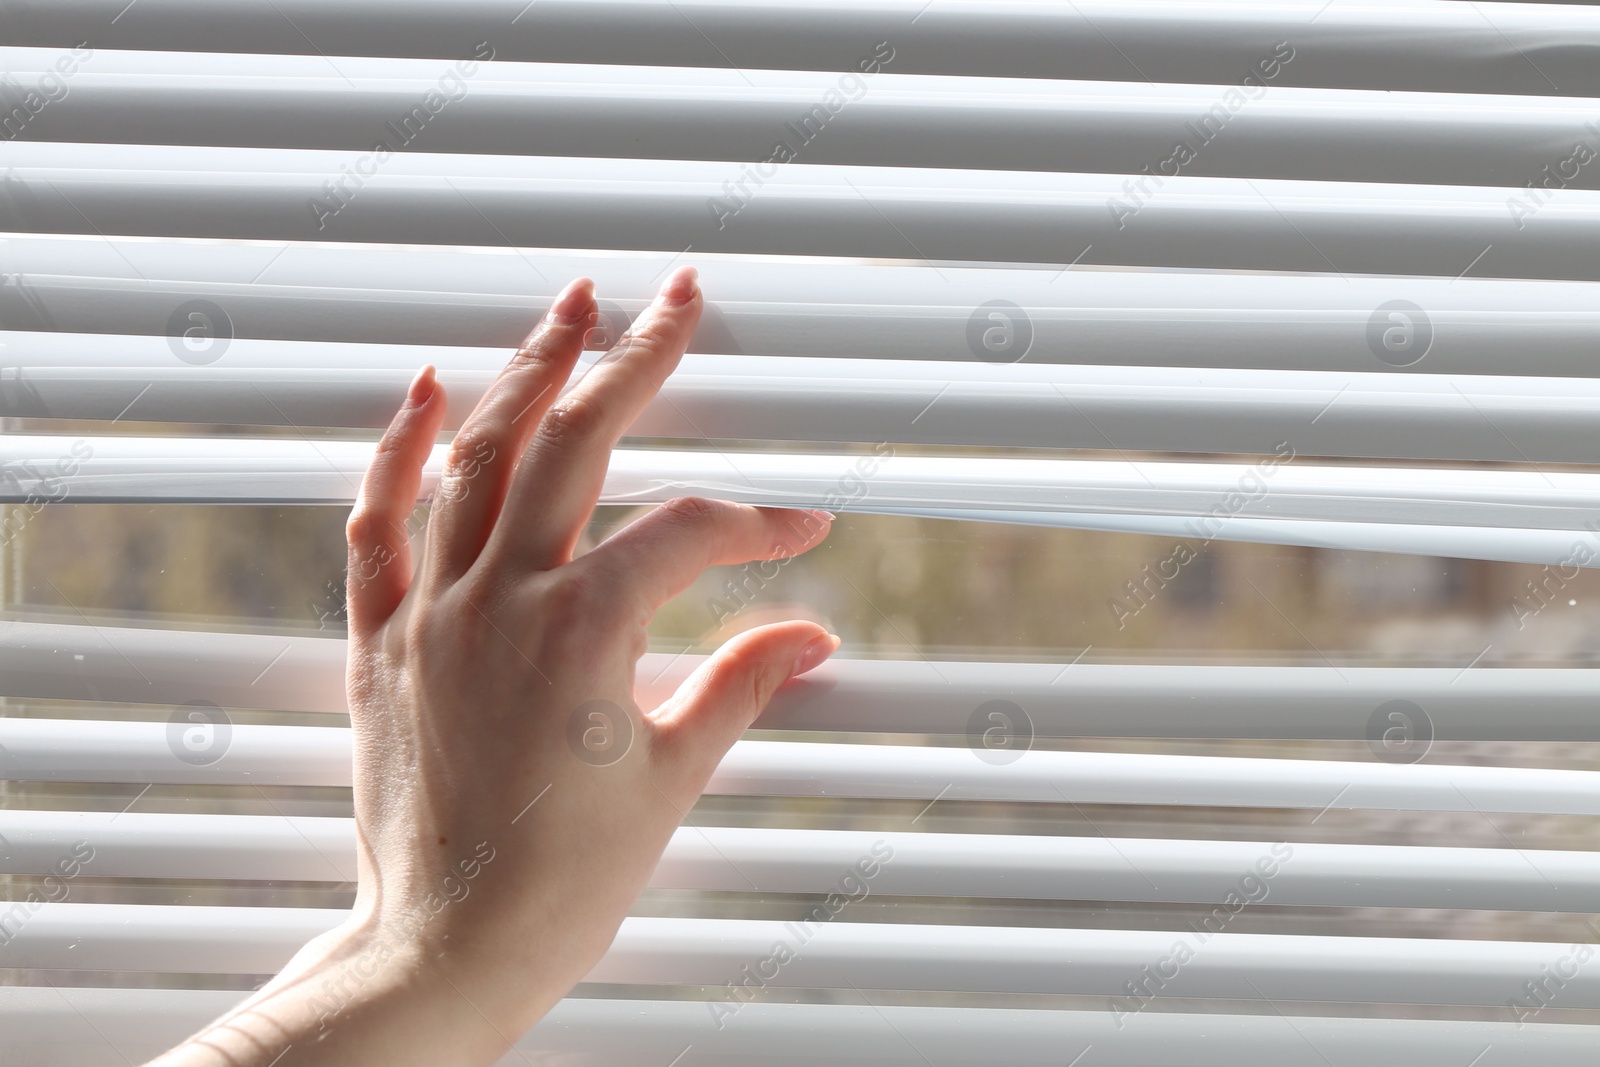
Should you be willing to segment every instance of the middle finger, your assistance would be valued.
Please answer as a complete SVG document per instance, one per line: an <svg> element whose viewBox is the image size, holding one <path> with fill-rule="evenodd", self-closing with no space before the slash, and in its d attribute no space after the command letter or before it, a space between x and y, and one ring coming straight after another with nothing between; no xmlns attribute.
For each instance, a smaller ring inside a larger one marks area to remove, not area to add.
<svg viewBox="0 0 1600 1067"><path fill-rule="evenodd" d="M600 496L613 446L658 391L680 360L701 314L702 302L694 268L682 267L669 278L656 299L618 343L545 415L516 471L502 515L510 520L498 522L483 555L497 563L537 570L551 569L569 562L578 539Z"/></svg>

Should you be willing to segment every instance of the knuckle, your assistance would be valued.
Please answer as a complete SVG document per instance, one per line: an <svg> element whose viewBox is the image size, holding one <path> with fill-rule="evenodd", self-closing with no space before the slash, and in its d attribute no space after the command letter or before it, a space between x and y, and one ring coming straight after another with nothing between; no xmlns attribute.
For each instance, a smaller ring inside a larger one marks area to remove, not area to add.
<svg viewBox="0 0 1600 1067"><path fill-rule="evenodd" d="M701 529L713 526L729 514L728 505L701 497L686 496L671 499L661 504L659 510L668 521L692 528Z"/></svg>
<svg viewBox="0 0 1600 1067"><path fill-rule="evenodd" d="M378 525L379 519L371 505L363 503L353 508L347 519L345 530L347 544L354 546L367 544L373 537Z"/></svg>
<svg viewBox="0 0 1600 1067"><path fill-rule="evenodd" d="M604 413L600 405L593 400L580 396L570 396L562 399L552 406L540 424L538 434L541 441L547 445L560 448L592 436L603 426Z"/></svg>
<svg viewBox="0 0 1600 1067"><path fill-rule="evenodd" d="M390 428L380 438L374 450L373 461L373 466L393 462L404 452L406 442L404 435L396 432L395 428Z"/></svg>
<svg viewBox="0 0 1600 1067"><path fill-rule="evenodd" d="M470 484L497 456L496 437L489 428L482 426L463 427L452 441L435 495L438 500L448 502L460 500L467 495Z"/></svg>
<svg viewBox="0 0 1600 1067"><path fill-rule="evenodd" d="M752 661L748 655L736 654L727 656L719 665L716 685L730 705L739 706L748 714L752 716L765 706L782 680L773 680L771 671L764 669L763 665Z"/></svg>
<svg viewBox="0 0 1600 1067"><path fill-rule="evenodd" d="M625 626L639 622L635 588L620 575L605 567L570 565L559 572L547 572L541 593L541 616L551 624L550 631L557 640L569 639L581 647L591 649L598 645L613 645L621 637Z"/></svg>
<svg viewBox="0 0 1600 1067"><path fill-rule="evenodd" d="M776 688L776 684L769 685L769 672L758 670L750 672L746 679L747 691L745 698L748 702L747 706L747 714L754 717L766 706Z"/></svg>
<svg viewBox="0 0 1600 1067"><path fill-rule="evenodd" d="M466 578L430 599L425 610L413 611L408 637L420 642L425 652L432 643L433 648L482 648L488 643L514 639L520 629L507 620L507 593L495 583L480 576L478 580Z"/></svg>
<svg viewBox="0 0 1600 1067"><path fill-rule="evenodd" d="M468 627L467 633L490 626L489 620L500 615L512 597L512 590L508 589L506 579L493 569L476 566L461 576L451 588L451 597L442 598L442 620L452 627Z"/></svg>
<svg viewBox="0 0 1600 1067"><path fill-rule="evenodd" d="M632 325L618 340L618 348L641 348L651 351L660 350L669 344L676 333L675 324L656 315L646 315Z"/></svg>
<svg viewBox="0 0 1600 1067"><path fill-rule="evenodd" d="M599 572L569 567L572 573L546 574L538 594L538 613L542 635L539 642L544 651L557 661L592 661L598 650L616 647L624 637L625 615L619 611L619 596L625 594Z"/></svg>
<svg viewBox="0 0 1600 1067"><path fill-rule="evenodd" d="M757 665L750 671L751 679L751 707L752 715L759 714L767 705L790 676L789 664L769 661Z"/></svg>
<svg viewBox="0 0 1600 1067"><path fill-rule="evenodd" d="M446 470L471 470L493 460L497 452L494 434L487 427L480 425L473 425L461 428L456 434L447 453Z"/></svg>
<svg viewBox="0 0 1600 1067"><path fill-rule="evenodd" d="M556 346L569 343L574 328L545 323L515 351L501 373L506 375L529 371L540 373L550 370L556 361L557 351Z"/></svg>
<svg viewBox="0 0 1600 1067"><path fill-rule="evenodd" d="M615 602L616 590L615 583L609 580L601 570L594 568L568 568L569 573L562 574L547 590L547 605L552 613L569 620L591 620L601 608Z"/></svg>

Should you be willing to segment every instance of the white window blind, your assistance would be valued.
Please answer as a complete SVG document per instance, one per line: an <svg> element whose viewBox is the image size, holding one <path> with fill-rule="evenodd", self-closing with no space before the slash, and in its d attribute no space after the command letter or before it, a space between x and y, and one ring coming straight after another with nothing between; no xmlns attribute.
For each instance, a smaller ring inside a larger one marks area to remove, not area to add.
<svg viewBox="0 0 1600 1067"><path fill-rule="evenodd" d="M340 592L284 607L327 548L415 367L436 364L456 426L566 279L597 279L606 348L676 262L694 262L709 302L690 354L614 455L602 500L606 516L687 493L839 511L842 539L880 549L710 577L660 629L638 672L641 702L670 693L726 624L777 599L854 606L844 654L786 689L723 763L604 960L504 1061L686 1067L697 1064L1589 1064L1600 1036L1599 623L1584 623L1600 555L1600 10L1555 4L973 0L58 0L0 3L0 1064L123 1064L153 1054L236 1002L342 914L355 880ZM216 562L215 583L167 572L168 550ZM781 941L797 952L771 974L761 964Z"/></svg>

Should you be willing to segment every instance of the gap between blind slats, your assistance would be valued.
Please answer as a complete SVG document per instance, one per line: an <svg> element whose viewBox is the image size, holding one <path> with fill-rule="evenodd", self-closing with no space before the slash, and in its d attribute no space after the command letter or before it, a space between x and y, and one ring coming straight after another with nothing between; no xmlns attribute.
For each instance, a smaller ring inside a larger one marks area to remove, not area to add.
<svg viewBox="0 0 1600 1067"><path fill-rule="evenodd" d="M739 165L720 162L400 153L333 202L327 188L352 158L349 152L6 141L0 155L10 177L0 191L0 206L12 230L59 233L682 250L974 261L1148 265L1225 269L1597 280L1600 267L1591 250L1600 239L1600 191L1547 190L1536 213L1520 217L1506 207L1522 184L1504 188L1176 176L1139 204L1136 219L1110 208L1128 193L1120 175L787 164L739 204L735 219L718 213Z"/></svg>
<svg viewBox="0 0 1600 1067"><path fill-rule="evenodd" d="M1064 514L1110 512L1204 518L1258 465L1239 463L991 458L987 457L616 449L600 503L647 504L695 491L770 506L815 506L851 474L869 483L862 500L839 504L847 510L1027 512L1057 509ZM191 438L13 435L7 441L12 472L0 500L23 503L31 494L87 502L172 502L350 504L375 444L368 441L217 438L197 455ZM1478 525L1577 532L1600 501L1600 476L1587 472L1319 465L1302 461L1282 449L1271 472L1256 476L1272 480L1266 507L1242 510L1247 517L1330 521ZM440 444L424 467L422 495L436 488L446 449Z"/></svg>
<svg viewBox="0 0 1600 1067"><path fill-rule="evenodd" d="M1486 811L1593 816L1600 813L1600 772L1544 769L1369 762L1029 750L1007 764L992 763L970 748L741 740L730 750L706 787L710 795L837 797L865 799L1008 801L1051 804L1119 804L1341 810ZM0 718L0 776L18 780L178 784L350 786L350 731L334 728L229 725L223 757L203 766L179 757L183 731L194 727L178 708L171 723Z"/></svg>
<svg viewBox="0 0 1600 1067"><path fill-rule="evenodd" d="M1510 279L1237 274L1047 267L941 265L936 272L922 262L695 254L708 304L689 349L702 353L959 360L1017 358L1018 351L992 352L969 334L973 323L992 327L993 300L1016 304L1009 313L1032 338L1021 358L1027 363L1213 367L1391 373L1373 352L1369 330L1396 325L1379 308L1397 299L1411 302L1425 315L1426 354L1403 372L1588 377L1600 374L1600 300L1595 283ZM661 274L682 253L356 245L333 242L237 242L0 233L0 259L14 284L0 287L0 319L13 329L168 336L175 312L191 299L211 300L228 320L218 332L230 337L508 348L519 343L567 278L595 277L612 337L650 301ZM223 366L249 366L251 349L241 342L223 352Z"/></svg>
<svg viewBox="0 0 1600 1067"><path fill-rule="evenodd" d="M677 829L648 883L650 888L741 893L828 894L860 858L887 851L893 858L874 867L870 892L883 896L1223 904L1238 897L1241 874L1275 852L1272 842L858 831L692 826ZM0 812L0 873L41 877L84 842L94 851L88 869L98 878L206 879L354 883L357 875L353 821L337 818L15 810ZM1270 898L1273 905L1589 912L1600 890L1600 852L1304 843L1276 843L1284 859L1271 866Z"/></svg>
<svg viewBox="0 0 1600 1067"><path fill-rule="evenodd" d="M1600 475L1562 471L1328 466L1296 461L1288 441L1254 464L904 456L882 442L869 454L792 454L763 452L614 450L600 504L653 505L679 496L700 495L759 505L1132 532L1173 533L1199 538L1415 552L1440 539L1455 556L1567 566L1600 566L1591 548L1594 507L1600 504ZM12 436L6 441L9 477L0 486L0 503L69 499L75 502L349 504L375 447L370 442L216 438L199 454L185 438ZM448 445L437 445L423 470L423 495L436 488Z"/></svg>

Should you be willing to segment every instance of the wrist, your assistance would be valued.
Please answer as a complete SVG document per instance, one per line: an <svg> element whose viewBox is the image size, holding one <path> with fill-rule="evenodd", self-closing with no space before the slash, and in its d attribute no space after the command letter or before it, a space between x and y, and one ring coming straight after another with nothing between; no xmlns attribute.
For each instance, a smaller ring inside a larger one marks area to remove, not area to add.
<svg viewBox="0 0 1600 1067"><path fill-rule="evenodd" d="M211 1029L190 1042L227 1051L240 1065L290 1067L376 1063L400 1067L448 1062L466 1066L495 1064L526 1027L513 1027L483 998L478 984L463 977L466 967L390 927L353 918L307 943L273 980Z"/></svg>
<svg viewBox="0 0 1600 1067"><path fill-rule="evenodd" d="M422 916L407 908L401 915L376 918L358 910L340 926L306 945L277 978L302 991L307 1020L320 1034L343 1028L367 1015L383 1017L401 1011L415 1018L432 1018L444 1032L478 1031L492 1049L491 1063L565 995L572 982L553 982L548 955L531 949L549 940L505 921L488 923L472 909L451 907ZM512 943L521 941L528 951L517 951Z"/></svg>
<svg viewBox="0 0 1600 1067"><path fill-rule="evenodd" d="M339 926L305 944L277 976L262 989L262 994L293 988L301 995L308 1017L314 1020L315 1030L324 1031L337 1023L340 1017L367 1000L416 994L426 978L421 944L399 937L393 927L353 916Z"/></svg>
<svg viewBox="0 0 1600 1067"><path fill-rule="evenodd" d="M576 889L571 881L519 880L487 841L430 868L413 857L388 862L387 870L407 872L405 877L365 879L350 917L321 941L307 944L304 963L316 968L316 985L328 987L334 1000L347 985L377 981L403 987L425 984L467 1002L485 1020L509 1033L519 1033L532 1025L590 970L611 943L617 925L573 920ZM620 917L633 897L618 893L611 909Z"/></svg>

